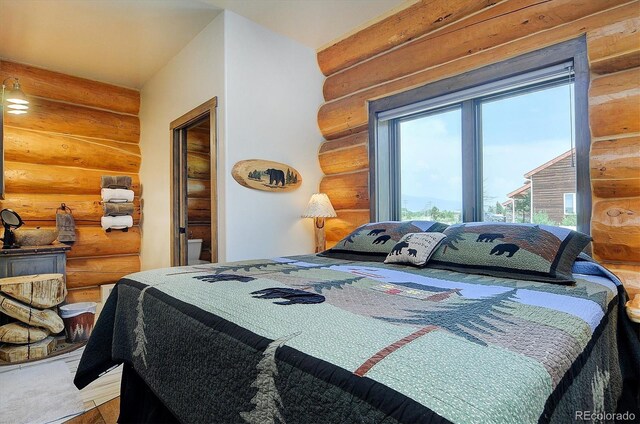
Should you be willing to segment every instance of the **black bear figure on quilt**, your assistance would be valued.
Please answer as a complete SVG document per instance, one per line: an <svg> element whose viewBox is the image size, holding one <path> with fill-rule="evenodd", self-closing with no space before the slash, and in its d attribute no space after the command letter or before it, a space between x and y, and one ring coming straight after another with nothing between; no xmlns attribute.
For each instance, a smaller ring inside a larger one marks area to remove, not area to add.
<svg viewBox="0 0 640 424"><path fill-rule="evenodd" d="M325 302L325 297L319 294L307 292L303 290L289 288L275 287L252 292L253 298L266 299L284 299L284 301L274 302L274 304L282 305L301 304L315 304Z"/></svg>
<svg viewBox="0 0 640 424"><path fill-rule="evenodd" d="M392 237L389 235L385 235L377 238L371 243L374 244L386 244L386 242Z"/></svg>
<svg viewBox="0 0 640 424"><path fill-rule="evenodd" d="M479 235L476 241L477 242L492 242L499 238L504 238L504 234L494 233L484 233Z"/></svg>
<svg viewBox="0 0 640 424"><path fill-rule="evenodd" d="M499 256L505 253L508 253L507 257L512 257L520 248L520 247L514 244L506 243L504 244L499 244L497 245L491 250L490 255L496 254L494 255Z"/></svg>

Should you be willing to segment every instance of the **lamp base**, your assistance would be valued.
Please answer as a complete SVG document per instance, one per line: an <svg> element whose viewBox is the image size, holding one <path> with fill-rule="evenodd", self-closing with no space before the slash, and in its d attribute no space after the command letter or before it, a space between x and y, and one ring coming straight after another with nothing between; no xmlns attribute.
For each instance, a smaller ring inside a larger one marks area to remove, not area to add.
<svg viewBox="0 0 640 424"><path fill-rule="evenodd" d="M324 226L325 224L325 218L314 218L315 247L315 253L319 253L326 250L326 242Z"/></svg>

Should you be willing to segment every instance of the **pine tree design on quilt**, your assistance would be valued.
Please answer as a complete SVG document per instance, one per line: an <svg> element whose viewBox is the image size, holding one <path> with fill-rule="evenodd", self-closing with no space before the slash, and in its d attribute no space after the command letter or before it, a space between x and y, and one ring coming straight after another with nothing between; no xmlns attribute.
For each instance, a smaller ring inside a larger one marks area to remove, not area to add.
<svg viewBox="0 0 640 424"><path fill-rule="evenodd" d="M346 237L343 243L343 246L346 246L347 243L354 243L354 238L359 235L363 230L360 228L359 228Z"/></svg>
<svg viewBox="0 0 640 424"><path fill-rule="evenodd" d="M257 392L251 400L251 403L255 406L253 410L246 412L240 412L241 417L249 424L276 424L276 419L282 424L286 423L280 411L283 405L282 401L275 382L275 378L278 374L277 364L275 358L277 349L282 346L289 340L301 333L296 333L291 335L279 338L271 342L267 347L263 353L263 357L258 363L256 367L258 374L251 386L257 388Z"/></svg>
<svg viewBox="0 0 640 424"><path fill-rule="evenodd" d="M443 240L442 245L444 247L443 251L443 255L446 254L447 249L460 250L456 246L459 242L464 240L462 236L466 229L463 223L458 227L454 227L450 229L447 233L447 237Z"/></svg>
<svg viewBox="0 0 640 424"><path fill-rule="evenodd" d="M317 293L322 294L323 289L329 290L333 288L342 289L346 285L350 285L367 277L357 277L341 280L330 280L310 283L310 285L306 287L311 288Z"/></svg>
<svg viewBox="0 0 640 424"><path fill-rule="evenodd" d="M593 411L594 415L602 415L606 413L605 406L605 398L606 388L608 387L610 379L610 375L609 371L603 371L596 367L591 384L593 407Z"/></svg>
<svg viewBox="0 0 640 424"><path fill-rule="evenodd" d="M248 272L252 271L265 270L263 271L269 270L275 272L284 265L289 265L286 263L269 261L269 262L254 263L250 264L228 265L220 265L210 270L216 274L221 274L227 272L232 272L243 271ZM271 269L272 266L275 269Z"/></svg>
<svg viewBox="0 0 640 424"><path fill-rule="evenodd" d="M408 318L401 318L374 317L390 322L400 323L419 326L433 325L443 329L481 345L486 346L485 342L472 334L470 330L483 334L488 334L492 332L503 332L500 328L488 320L494 320L507 325L514 324L506 318L510 315L507 311L514 308L507 303L517 294L515 289L491 297L476 299L461 299L444 304L437 304L433 310L405 310L412 314Z"/></svg>
<svg viewBox="0 0 640 424"><path fill-rule="evenodd" d="M132 356L141 358L146 369L147 366L146 354L147 352L146 347L147 339L145 334L144 311L143 306L145 291L152 286L146 286L140 293L137 300L136 313L137 313L136 322L136 327L134 328L135 340L135 349Z"/></svg>

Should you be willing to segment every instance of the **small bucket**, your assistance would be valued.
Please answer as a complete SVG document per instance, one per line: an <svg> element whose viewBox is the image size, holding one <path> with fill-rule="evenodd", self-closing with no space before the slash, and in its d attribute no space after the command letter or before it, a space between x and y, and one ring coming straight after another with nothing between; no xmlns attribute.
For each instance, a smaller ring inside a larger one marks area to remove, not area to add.
<svg viewBox="0 0 640 424"><path fill-rule="evenodd" d="M63 320L65 328L66 340L69 343L76 343L88 340L93 329L97 304L94 302L82 302L64 305L59 308L60 314Z"/></svg>

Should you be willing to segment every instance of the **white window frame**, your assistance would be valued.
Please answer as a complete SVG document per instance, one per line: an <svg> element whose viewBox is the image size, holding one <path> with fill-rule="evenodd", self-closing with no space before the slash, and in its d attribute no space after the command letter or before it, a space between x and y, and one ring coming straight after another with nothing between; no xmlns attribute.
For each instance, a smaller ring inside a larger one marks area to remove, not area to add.
<svg viewBox="0 0 640 424"><path fill-rule="evenodd" d="M575 192L572 192L568 193L563 193L563 211L565 216L574 215L576 215L576 194ZM572 197L572 213L567 213L567 195L571 195Z"/></svg>

